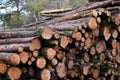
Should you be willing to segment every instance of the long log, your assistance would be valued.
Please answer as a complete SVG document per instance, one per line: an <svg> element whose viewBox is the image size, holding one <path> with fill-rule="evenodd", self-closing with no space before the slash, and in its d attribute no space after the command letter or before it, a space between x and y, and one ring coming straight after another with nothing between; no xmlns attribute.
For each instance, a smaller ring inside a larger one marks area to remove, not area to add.
<svg viewBox="0 0 120 80"><path fill-rule="evenodd" d="M72 10L72 8L64 8L66 9L61 9L49 10L41 11L40 14L42 15L43 14L47 14L58 13L62 13L67 12Z"/></svg>
<svg viewBox="0 0 120 80"><path fill-rule="evenodd" d="M26 43L31 41L36 37L30 37L26 38L10 38L4 39L0 39L0 44L7 44L20 43Z"/></svg>
<svg viewBox="0 0 120 80"><path fill-rule="evenodd" d="M16 53L9 53L1 52L0 55L0 61L1 61L7 64L18 65L19 65L20 61L20 58L18 54Z"/></svg>
<svg viewBox="0 0 120 80"><path fill-rule="evenodd" d="M35 36L36 32L34 31L5 31L7 32L2 31L1 33L0 31L0 38L9 38L14 37L12 38L21 37L28 37Z"/></svg>
<svg viewBox="0 0 120 80"><path fill-rule="evenodd" d="M0 52L18 52L18 48L21 47L28 50L31 43L15 43L13 44L8 44L0 45Z"/></svg>

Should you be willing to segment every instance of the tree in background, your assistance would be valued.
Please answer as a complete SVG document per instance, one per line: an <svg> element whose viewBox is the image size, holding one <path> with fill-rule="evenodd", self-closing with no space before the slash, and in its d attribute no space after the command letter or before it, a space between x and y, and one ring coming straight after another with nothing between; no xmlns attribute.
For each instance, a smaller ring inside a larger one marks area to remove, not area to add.
<svg viewBox="0 0 120 80"><path fill-rule="evenodd" d="M29 13L27 14L32 14L34 16L35 20L35 22L38 22L39 20L39 16L40 18L39 12L44 9L47 4L49 4L49 1L51 0L26 0L26 9Z"/></svg>
<svg viewBox="0 0 120 80"><path fill-rule="evenodd" d="M42 18L40 14L38 13L42 10L52 9L67 8L71 8L79 6L82 6L88 4L88 0L2 0L0 3L0 9L4 10L5 13L0 14L0 19L3 23L3 26L9 28L17 28L22 26L23 25L36 22L40 21Z"/></svg>

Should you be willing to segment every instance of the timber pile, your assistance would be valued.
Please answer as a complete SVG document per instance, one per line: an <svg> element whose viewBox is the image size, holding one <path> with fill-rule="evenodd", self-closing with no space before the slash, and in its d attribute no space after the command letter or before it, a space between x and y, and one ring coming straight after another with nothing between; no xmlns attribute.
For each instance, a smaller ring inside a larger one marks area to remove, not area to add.
<svg viewBox="0 0 120 80"><path fill-rule="evenodd" d="M120 1L113 0L107 0L105 1L97 2L93 2L89 5L84 7L81 7L70 10L63 10L63 12L59 11L55 12L57 10L50 12L44 13L44 16L49 17L47 16L52 17L50 20L45 20L42 22L28 25L23 28L14 29L0 30L0 80L10 79L15 80L56 80L60 79L65 80L71 79L78 80L119 80L120 78L120 5ZM52 16L58 14L62 17L54 16L55 17Z"/></svg>

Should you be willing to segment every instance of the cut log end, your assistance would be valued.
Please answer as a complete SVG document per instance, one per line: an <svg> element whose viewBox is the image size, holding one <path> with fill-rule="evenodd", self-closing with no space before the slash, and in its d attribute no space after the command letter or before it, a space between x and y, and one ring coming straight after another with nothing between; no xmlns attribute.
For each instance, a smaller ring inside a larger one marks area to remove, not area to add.
<svg viewBox="0 0 120 80"><path fill-rule="evenodd" d="M88 37L85 41L85 46L88 48L90 48L92 44L92 40L89 38Z"/></svg>
<svg viewBox="0 0 120 80"><path fill-rule="evenodd" d="M115 59L116 59L117 62L120 63L120 54L117 54Z"/></svg>
<svg viewBox="0 0 120 80"><path fill-rule="evenodd" d="M39 53L39 51L34 51L33 54L34 57L38 57Z"/></svg>
<svg viewBox="0 0 120 80"><path fill-rule="evenodd" d="M49 27L45 27L42 33L42 37L43 39L47 39L48 40L52 38L52 31Z"/></svg>
<svg viewBox="0 0 120 80"><path fill-rule="evenodd" d="M41 79L44 80L50 80L51 76L51 74L49 70L47 69L43 69L41 73Z"/></svg>
<svg viewBox="0 0 120 80"><path fill-rule="evenodd" d="M62 48L66 48L69 42L67 37L65 36L61 38L60 43L60 44Z"/></svg>
<svg viewBox="0 0 120 80"><path fill-rule="evenodd" d="M118 33L119 34L117 30L113 30L112 35L112 37L116 39L118 37Z"/></svg>
<svg viewBox="0 0 120 80"><path fill-rule="evenodd" d="M83 35L79 32L77 32L76 35L76 40L79 41L81 40L82 36Z"/></svg>
<svg viewBox="0 0 120 80"><path fill-rule="evenodd" d="M42 69L46 66L46 62L45 58L41 57L40 57L38 58L37 59L36 64L39 69Z"/></svg>
<svg viewBox="0 0 120 80"><path fill-rule="evenodd" d="M98 12L95 10L93 10L92 13L94 17L97 17L98 16Z"/></svg>
<svg viewBox="0 0 120 80"><path fill-rule="evenodd" d="M103 34L105 38L106 42L111 36L111 35L109 27L104 27L104 31Z"/></svg>
<svg viewBox="0 0 120 80"><path fill-rule="evenodd" d="M88 75L89 70L89 66L84 66L83 69L83 73L84 75Z"/></svg>
<svg viewBox="0 0 120 80"><path fill-rule="evenodd" d="M60 34L59 33L55 33L54 36L55 39L59 39L60 38Z"/></svg>
<svg viewBox="0 0 120 80"><path fill-rule="evenodd" d="M29 54L27 52L23 52L19 54L21 62L24 64L28 61Z"/></svg>
<svg viewBox="0 0 120 80"><path fill-rule="evenodd" d="M58 61L56 58L53 58L52 60L52 64L53 66L57 65Z"/></svg>
<svg viewBox="0 0 120 80"><path fill-rule="evenodd" d="M56 68L56 71L59 78L61 78L65 77L67 73L66 69L65 64L60 62L60 64L59 62Z"/></svg>
<svg viewBox="0 0 120 80"><path fill-rule="evenodd" d="M48 48L47 53L46 55L49 60L52 60L56 54L56 51L52 48Z"/></svg>
<svg viewBox="0 0 120 80"><path fill-rule="evenodd" d="M119 13L115 20L115 24L119 26L120 24L120 15Z"/></svg>
<svg viewBox="0 0 120 80"><path fill-rule="evenodd" d="M72 69L74 65L74 64L73 60L69 60L68 63L68 69Z"/></svg>
<svg viewBox="0 0 120 80"><path fill-rule="evenodd" d="M20 58L18 54L15 53L11 55L10 58L10 62L14 65L18 65L20 62Z"/></svg>
<svg viewBox="0 0 120 80"><path fill-rule="evenodd" d="M20 69L16 67L10 67L8 71L8 76L9 76L11 80L17 80L21 77L21 73L22 73Z"/></svg>
<svg viewBox="0 0 120 80"><path fill-rule="evenodd" d="M39 39L35 39L33 40L32 41L32 42L30 46L29 47L30 50L32 51L39 50L41 48L41 44Z"/></svg>
<svg viewBox="0 0 120 80"><path fill-rule="evenodd" d="M95 69L93 72L93 77L94 79L98 79L99 75L99 70Z"/></svg>
<svg viewBox="0 0 120 80"><path fill-rule="evenodd" d="M97 43L96 47L96 51L99 53L104 52L102 51L106 50L106 45L105 41L101 41Z"/></svg>
<svg viewBox="0 0 120 80"><path fill-rule="evenodd" d="M0 63L0 74L4 74L5 73L7 69L7 65L4 63Z"/></svg>
<svg viewBox="0 0 120 80"><path fill-rule="evenodd" d="M23 50L23 47L18 47L18 52L23 52L24 48Z"/></svg>
<svg viewBox="0 0 120 80"><path fill-rule="evenodd" d="M89 28L93 30L97 28L97 22L95 18L91 18L88 23Z"/></svg>

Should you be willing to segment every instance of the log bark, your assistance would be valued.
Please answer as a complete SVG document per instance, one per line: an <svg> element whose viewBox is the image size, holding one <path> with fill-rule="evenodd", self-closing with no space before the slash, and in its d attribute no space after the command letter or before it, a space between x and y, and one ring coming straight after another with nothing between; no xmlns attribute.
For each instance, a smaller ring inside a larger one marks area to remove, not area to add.
<svg viewBox="0 0 120 80"><path fill-rule="evenodd" d="M21 47L25 49L26 50L27 48L27 51L30 45L30 43L15 43L13 44L8 44L0 45L0 52L18 52L18 48Z"/></svg>
<svg viewBox="0 0 120 80"><path fill-rule="evenodd" d="M0 38L15 38L24 37L28 37L35 36L36 32L34 31L8 31L6 32L0 32Z"/></svg>
<svg viewBox="0 0 120 80"><path fill-rule="evenodd" d="M58 13L62 13L67 12L72 10L72 8L64 8L66 9L61 9L49 10L41 11L40 14L51 14Z"/></svg>
<svg viewBox="0 0 120 80"><path fill-rule="evenodd" d="M20 43L25 43L29 42L35 38L36 37L31 37L27 38L12 38L4 39L0 39L0 45L3 44L7 44Z"/></svg>
<svg viewBox="0 0 120 80"><path fill-rule="evenodd" d="M0 61L2 61L7 64L15 65L19 65L20 61L20 58L18 54L14 53L9 53L1 52L0 55Z"/></svg>

